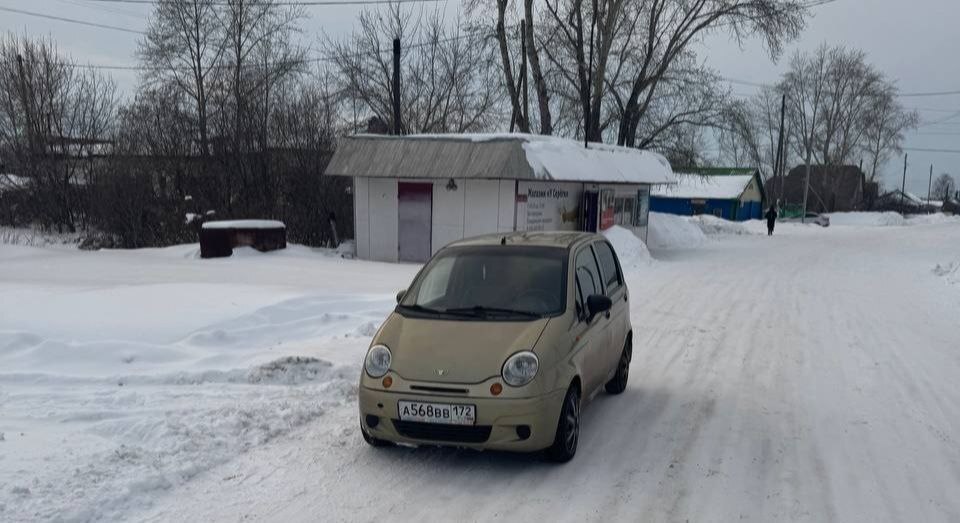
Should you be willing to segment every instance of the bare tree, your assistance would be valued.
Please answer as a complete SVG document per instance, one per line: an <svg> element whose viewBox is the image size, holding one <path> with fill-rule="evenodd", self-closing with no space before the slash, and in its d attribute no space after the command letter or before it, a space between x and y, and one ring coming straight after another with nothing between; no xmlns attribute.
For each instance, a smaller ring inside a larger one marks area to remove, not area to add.
<svg viewBox="0 0 960 523"><path fill-rule="evenodd" d="M489 130L504 120L499 85L496 52L487 33L463 29L460 24L449 30L438 12L418 16L395 5L376 11L365 11L360 15L359 29L345 40L326 42L327 53L342 84L339 92L353 106L365 108L364 116L378 119L383 122L393 122L392 68L391 47L393 38L400 38L404 43L401 56L401 75L403 80L401 96L401 119L404 132L465 132Z"/></svg>
<svg viewBox="0 0 960 523"><path fill-rule="evenodd" d="M885 75L868 64L864 52L838 47L830 47L823 45L813 53L795 55L779 87L787 96L790 127L797 153L820 165L837 166L854 163L858 158L867 157L870 181L875 181L879 167L900 150L906 131L916 127L920 117L914 112L906 111L896 98L897 88Z"/></svg>
<svg viewBox="0 0 960 523"><path fill-rule="evenodd" d="M912 129L916 129L920 122L919 114L915 111L907 111L898 100L896 94L896 90L893 86L888 85L877 92L872 98L864 119L863 151L868 160L869 178L870 182L876 182L879 168L886 163L895 155L901 154L906 132Z"/></svg>
<svg viewBox="0 0 960 523"><path fill-rule="evenodd" d="M227 40L221 30L217 3L213 0L174 0L157 3L145 37L140 43L138 54L141 60L147 67L144 80L147 84L155 86L159 83L168 83L175 86L193 100L196 123L196 137L201 155L209 156L209 99L216 77L216 72L221 66Z"/></svg>
<svg viewBox="0 0 960 523"><path fill-rule="evenodd" d="M618 144L632 146L637 143L637 131L661 84L668 79L674 64L683 57L693 43L706 34L717 31L727 31L739 40L756 35L762 37L773 56L778 55L784 43L796 37L804 26L809 7L807 2L800 0L698 0L690 2L671 0L629 1L622 12L629 23L625 24L631 51L624 56L625 64L622 73L629 81L620 96L624 101L618 134Z"/></svg>
<svg viewBox="0 0 960 523"><path fill-rule="evenodd" d="M957 192L957 181L949 174L943 173L936 178L933 185L932 194L933 198L941 200L947 200Z"/></svg>
<svg viewBox="0 0 960 523"><path fill-rule="evenodd" d="M0 43L0 149L11 157L8 162L12 171L30 179L31 212L40 225L75 231L86 226L85 187L99 175L102 157L110 151L116 105L116 88L112 80L92 70L79 67L59 52L52 40L32 40L8 34Z"/></svg>
<svg viewBox="0 0 960 523"><path fill-rule="evenodd" d="M772 55L778 55L784 43L796 37L803 26L810 6L803 0L545 0L534 13L532 0L524 0L523 15L527 23L524 38L537 95L541 132L555 132L568 135L579 134L593 141L611 139L622 145L639 146L655 142L659 123L665 121L672 125L686 125L690 115L681 110L674 118L665 118L659 94L661 89L671 94L670 84L679 85L689 81L684 72L694 63L693 44L712 32L727 32L740 39L758 35L765 40ZM514 112L519 111L520 95L517 89L516 47L507 28L516 18L511 0L472 0L470 6L493 6L506 93ZM643 122L647 117L660 122Z"/></svg>
<svg viewBox="0 0 960 523"><path fill-rule="evenodd" d="M721 160L731 165L744 166L756 166L766 176L773 176L777 171L776 161L779 141L779 120L781 104L781 92L775 88L765 87L750 99L734 101L724 108L718 133ZM786 147L784 152L790 152Z"/></svg>

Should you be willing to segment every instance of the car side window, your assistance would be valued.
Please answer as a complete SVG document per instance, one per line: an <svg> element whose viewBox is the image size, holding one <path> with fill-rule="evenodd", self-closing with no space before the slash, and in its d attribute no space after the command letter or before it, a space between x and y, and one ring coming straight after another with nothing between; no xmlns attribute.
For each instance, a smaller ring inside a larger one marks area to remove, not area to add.
<svg viewBox="0 0 960 523"><path fill-rule="evenodd" d="M594 250L600 265L607 295L614 293L622 284L623 280L611 246L605 242L600 241L593 244Z"/></svg>
<svg viewBox="0 0 960 523"><path fill-rule="evenodd" d="M577 282L581 292L581 297L582 303L586 303L588 297L594 294L603 294L599 270L593 254L589 247L585 247L578 252L575 261Z"/></svg>

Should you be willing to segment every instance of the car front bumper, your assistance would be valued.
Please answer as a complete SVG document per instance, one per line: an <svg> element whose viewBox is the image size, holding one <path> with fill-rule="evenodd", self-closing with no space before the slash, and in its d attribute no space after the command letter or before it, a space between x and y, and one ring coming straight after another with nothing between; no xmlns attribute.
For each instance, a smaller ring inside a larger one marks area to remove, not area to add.
<svg viewBox="0 0 960 523"><path fill-rule="evenodd" d="M501 398L421 394L376 390L360 385L359 390L360 421L365 431L372 437L403 444L450 446L483 449L528 452L542 450L552 445L564 395L562 390L532 398ZM472 427L461 427L445 425L400 422L397 402L401 400L455 404L471 404L476 406L476 424ZM523 438L524 427L529 427L529 437ZM369 416L376 416L376 423L370 423Z"/></svg>

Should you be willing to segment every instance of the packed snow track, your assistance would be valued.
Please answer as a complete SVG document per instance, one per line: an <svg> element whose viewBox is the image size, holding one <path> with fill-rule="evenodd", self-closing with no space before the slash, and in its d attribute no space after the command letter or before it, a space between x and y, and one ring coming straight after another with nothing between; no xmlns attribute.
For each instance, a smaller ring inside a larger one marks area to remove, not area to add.
<svg viewBox="0 0 960 523"><path fill-rule="evenodd" d="M753 234L712 236L694 249L654 250L655 262L630 264L634 354L628 390L618 397L600 393L585 407L579 454L561 467L529 456L439 448L369 448L359 435L354 388L359 364L376 321L390 309L392 292L407 284L417 268L331 259L307 252L209 263L182 257L179 252L88 253L0 247L0 293L17 292L17 304L4 299L0 313L0 520L72 518L162 521L487 521L502 518L518 521L960 521L960 249L960 224L911 226L780 227L774 238ZM142 301L127 289L146 276L155 284L148 316L125 312L114 334L92 331L98 319L74 308L85 302L72 293L96 293L104 309L123 311ZM38 351L40 346L61 358L92 344L110 351L100 365L117 365L100 373L79 360L79 371ZM206 297L192 314L173 312L187 295ZM54 294L68 301L52 310L35 304ZM87 321L45 320L72 310ZM83 420L67 420L71 410L85 412ZM162 439L142 435L153 429L168 435ZM208 421L207 416L223 416L222 427ZM175 463L181 451L190 463Z"/></svg>

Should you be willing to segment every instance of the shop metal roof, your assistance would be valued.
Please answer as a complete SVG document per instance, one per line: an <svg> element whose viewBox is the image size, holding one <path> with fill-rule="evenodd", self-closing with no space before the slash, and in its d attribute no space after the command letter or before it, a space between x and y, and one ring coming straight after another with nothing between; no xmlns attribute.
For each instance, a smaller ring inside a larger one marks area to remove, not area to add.
<svg viewBox="0 0 960 523"><path fill-rule="evenodd" d="M535 180L627 184L675 184L675 178L668 161L657 153L631 148L592 143L586 148L582 142L553 137L522 134L445 134L441 135L411 135L405 136L357 135L341 140L325 174L339 176L410 179L441 179L458 178Z"/></svg>

